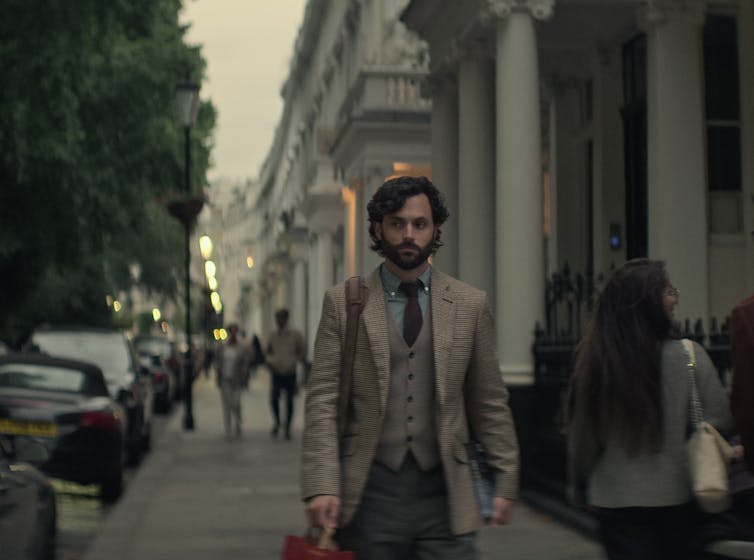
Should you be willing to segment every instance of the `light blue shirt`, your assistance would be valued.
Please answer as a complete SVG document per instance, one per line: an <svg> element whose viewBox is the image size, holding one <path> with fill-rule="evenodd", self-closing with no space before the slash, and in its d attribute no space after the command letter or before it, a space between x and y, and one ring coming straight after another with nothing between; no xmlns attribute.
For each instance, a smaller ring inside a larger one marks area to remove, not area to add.
<svg viewBox="0 0 754 560"><path fill-rule="evenodd" d="M389 271L386 266L382 265L380 269L380 273L383 287L386 297L388 308L392 316L401 335L403 335L403 325L405 309L408 299L405 293L398 289L401 282L399 278ZM418 280L423 288L419 289L417 297L423 317L426 315L426 310L429 303L431 276L431 265L419 276Z"/></svg>

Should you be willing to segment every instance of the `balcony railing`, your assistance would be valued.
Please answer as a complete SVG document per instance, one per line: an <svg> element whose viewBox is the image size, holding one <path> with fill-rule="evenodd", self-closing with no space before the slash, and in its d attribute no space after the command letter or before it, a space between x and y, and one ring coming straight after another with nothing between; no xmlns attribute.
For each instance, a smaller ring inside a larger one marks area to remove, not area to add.
<svg viewBox="0 0 754 560"><path fill-rule="evenodd" d="M426 74L418 71L402 71L375 69L368 69L360 72L344 101L339 114L338 123L339 129L351 120L363 117L392 115L407 117L411 114L427 114L431 108L431 101L421 96L420 85Z"/></svg>

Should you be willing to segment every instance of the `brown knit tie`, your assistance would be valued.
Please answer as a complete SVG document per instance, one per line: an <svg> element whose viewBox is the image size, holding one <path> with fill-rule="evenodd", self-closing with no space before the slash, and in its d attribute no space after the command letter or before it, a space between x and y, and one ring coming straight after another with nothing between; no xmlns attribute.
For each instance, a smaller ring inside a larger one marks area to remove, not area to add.
<svg viewBox="0 0 754 560"><path fill-rule="evenodd" d="M422 327L422 314L418 299L418 293L419 285L416 283L401 283L399 289L405 293L408 299L405 307L403 328L404 338L409 348L413 345Z"/></svg>

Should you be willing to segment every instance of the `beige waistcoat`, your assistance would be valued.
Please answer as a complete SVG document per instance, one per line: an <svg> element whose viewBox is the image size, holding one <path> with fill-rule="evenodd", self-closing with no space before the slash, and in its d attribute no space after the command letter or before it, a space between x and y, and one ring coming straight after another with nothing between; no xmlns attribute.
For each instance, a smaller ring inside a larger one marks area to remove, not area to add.
<svg viewBox="0 0 754 560"><path fill-rule="evenodd" d="M437 440L435 390L435 375L433 363L432 322L430 309L427 305L421 330L413 346L409 348L399 332L392 315L388 313L388 331L390 347L390 374L388 394L384 418L375 457L378 462L395 471L399 470L408 451L412 452L422 470L428 470L440 464L440 455Z"/></svg>

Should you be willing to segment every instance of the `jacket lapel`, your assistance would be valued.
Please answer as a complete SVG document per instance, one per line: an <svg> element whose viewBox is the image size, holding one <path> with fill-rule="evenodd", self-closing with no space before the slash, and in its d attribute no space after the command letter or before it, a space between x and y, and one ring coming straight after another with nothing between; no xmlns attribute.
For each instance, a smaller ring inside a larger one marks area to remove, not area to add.
<svg viewBox="0 0 754 560"><path fill-rule="evenodd" d="M379 268L378 266L365 280L368 291L367 301L362 314L369 342L372 355L376 368L379 387L381 412L385 411L389 385L390 352L387 325L387 309Z"/></svg>
<svg viewBox="0 0 754 560"><path fill-rule="evenodd" d="M455 321L455 305L454 296L446 275L433 269L432 271L430 300L432 313L432 330L435 376L436 394L440 405L444 404L449 361L452 348L453 332Z"/></svg>

